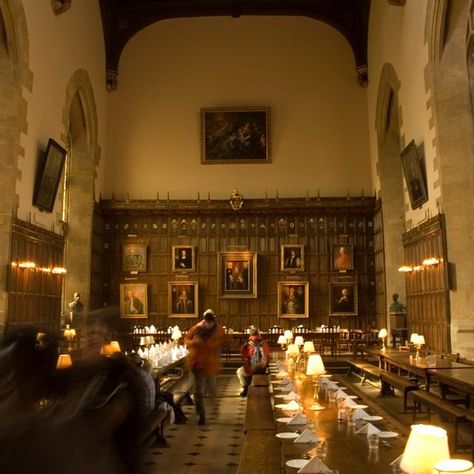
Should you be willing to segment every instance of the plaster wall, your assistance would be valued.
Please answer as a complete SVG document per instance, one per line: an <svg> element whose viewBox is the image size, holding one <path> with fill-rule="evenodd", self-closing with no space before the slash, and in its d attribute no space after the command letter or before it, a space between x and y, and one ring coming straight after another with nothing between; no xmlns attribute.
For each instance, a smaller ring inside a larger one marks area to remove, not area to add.
<svg viewBox="0 0 474 474"><path fill-rule="evenodd" d="M279 197L314 196L319 189L321 195L372 194L368 140L366 93L357 83L352 52L348 43L337 31L319 21L296 17L243 17L237 18L195 18L163 21L150 26L131 39L121 56L117 90L109 95L107 119L107 148L110 158L104 190L104 197L144 199L166 198L167 194L176 199L196 198L199 191L201 198L228 198L235 187L246 197L274 197L278 191ZM271 106L272 164L200 164L200 109L204 107Z"/></svg>

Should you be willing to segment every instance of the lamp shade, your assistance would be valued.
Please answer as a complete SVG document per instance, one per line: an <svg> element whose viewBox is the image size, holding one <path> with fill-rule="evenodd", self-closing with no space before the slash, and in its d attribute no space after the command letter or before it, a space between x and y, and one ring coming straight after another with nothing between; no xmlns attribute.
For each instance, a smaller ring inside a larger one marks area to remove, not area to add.
<svg viewBox="0 0 474 474"><path fill-rule="evenodd" d="M174 326L172 330L171 339L176 341L180 339L182 335L182 333L178 326Z"/></svg>
<svg viewBox="0 0 474 474"><path fill-rule="evenodd" d="M110 342L110 345L114 352L120 352L121 350L120 345L118 341L115 340Z"/></svg>
<svg viewBox="0 0 474 474"><path fill-rule="evenodd" d="M432 474L433 466L441 460L450 459L447 434L446 430L436 426L419 424L411 426L411 430L402 458L400 465L401 469L408 474Z"/></svg>
<svg viewBox="0 0 474 474"><path fill-rule="evenodd" d="M304 342L304 338L301 336L296 336L295 339L294 343L298 346L303 346Z"/></svg>
<svg viewBox="0 0 474 474"><path fill-rule="evenodd" d="M461 459L448 459L437 462L433 467L433 474L462 473L470 473L474 472L473 467L473 463L469 461Z"/></svg>
<svg viewBox="0 0 474 474"><path fill-rule="evenodd" d="M70 355L68 354L60 354L58 358L56 368L60 370L72 366L72 360Z"/></svg>
<svg viewBox="0 0 474 474"><path fill-rule="evenodd" d="M280 335L277 342L279 344L286 344L287 342L287 340L285 336L284 335Z"/></svg>
<svg viewBox="0 0 474 474"><path fill-rule="evenodd" d="M293 338L293 334L291 330L285 330L284 333L285 338L288 340L292 340Z"/></svg>
<svg viewBox="0 0 474 474"><path fill-rule="evenodd" d="M388 332L386 328L383 328L379 330L378 337L380 338L384 338L388 336Z"/></svg>
<svg viewBox="0 0 474 474"><path fill-rule="evenodd" d="M287 354L287 356L291 356L298 355L299 353L299 349L297 345L295 344L289 344L286 352Z"/></svg>
<svg viewBox="0 0 474 474"><path fill-rule="evenodd" d="M417 333L412 333L410 337L410 342L414 344L415 342L415 340L418 335Z"/></svg>
<svg viewBox="0 0 474 474"><path fill-rule="evenodd" d="M308 360L307 365L306 375L321 375L325 373L325 369L323 361L320 355L318 354L314 354L309 356Z"/></svg>
<svg viewBox="0 0 474 474"><path fill-rule="evenodd" d="M423 335L420 335L418 333L414 339L414 344L420 345L424 345L425 343L425 339Z"/></svg>
<svg viewBox="0 0 474 474"><path fill-rule="evenodd" d="M310 353L315 352L315 349L313 341L306 341L304 342L303 351L305 353Z"/></svg>

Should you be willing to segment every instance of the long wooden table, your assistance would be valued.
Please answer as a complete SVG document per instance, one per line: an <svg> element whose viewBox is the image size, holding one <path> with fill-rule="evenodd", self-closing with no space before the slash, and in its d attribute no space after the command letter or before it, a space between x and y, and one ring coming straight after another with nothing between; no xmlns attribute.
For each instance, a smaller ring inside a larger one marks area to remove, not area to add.
<svg viewBox="0 0 474 474"><path fill-rule="evenodd" d="M353 427L346 422L337 422L337 411L335 406L330 406L322 411L311 411L308 404L302 414L310 420L311 428L319 439L325 439L328 448L326 458L323 462L331 469L338 469L340 473L365 474L369 473L378 474L390 472L390 463L396 459L403 451L406 440L402 435L386 440L380 438L380 446L377 453L369 452L366 434L355 434L356 430L362 427L367 422L359 421ZM306 456L313 456L316 452L315 445L303 444L295 444L293 440L281 439L281 461L285 474L295 474L297 469L286 466L286 462L293 459L300 459ZM278 432L301 431L306 427L297 426L292 428L288 425L283 423L277 423ZM379 429L385 431L392 431L385 421L375 423ZM291 416L280 409L276 409L276 418ZM321 402L327 406L329 402ZM309 390L313 390L310 384ZM303 390L308 390L307 386Z"/></svg>
<svg viewBox="0 0 474 474"><path fill-rule="evenodd" d="M429 372L431 376L435 377L440 385L443 398L446 392L446 387L451 388L466 396L466 403L472 405L471 399L474 395L474 368L455 368L451 369L430 369Z"/></svg>

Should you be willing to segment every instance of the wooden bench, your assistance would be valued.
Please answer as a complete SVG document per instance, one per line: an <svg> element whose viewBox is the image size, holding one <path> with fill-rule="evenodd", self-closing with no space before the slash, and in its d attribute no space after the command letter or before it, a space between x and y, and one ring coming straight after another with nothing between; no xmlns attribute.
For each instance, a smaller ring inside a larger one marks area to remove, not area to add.
<svg viewBox="0 0 474 474"><path fill-rule="evenodd" d="M348 376L356 370L361 372L361 380L360 384L362 385L365 381L367 381L369 376L371 376L379 381L380 377L381 369L375 365L360 359L346 359L346 361L349 365L349 369L347 373Z"/></svg>
<svg viewBox="0 0 474 474"><path fill-rule="evenodd" d="M413 420L415 423L417 412L421 413L421 407L426 406L428 417L431 418L431 409L435 410L440 415L447 418L454 423L454 427L455 431L454 436L454 450L456 453L458 446L458 426L459 422L467 420L468 411L459 407L448 401L442 399L436 395L425 390L418 390L409 392L409 396L413 401L414 405L413 416Z"/></svg>
<svg viewBox="0 0 474 474"><path fill-rule="evenodd" d="M405 377L396 374L392 372L382 370L380 373L381 387L381 396L394 396L394 387L402 392L403 392L403 413L406 413L407 409L407 399L408 393L414 390L418 390L419 386L418 383Z"/></svg>

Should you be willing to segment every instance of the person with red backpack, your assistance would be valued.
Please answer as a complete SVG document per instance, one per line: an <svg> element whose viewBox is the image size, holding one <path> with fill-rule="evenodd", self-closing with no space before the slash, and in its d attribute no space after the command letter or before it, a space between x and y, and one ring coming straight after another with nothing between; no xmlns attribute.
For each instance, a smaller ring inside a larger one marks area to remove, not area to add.
<svg viewBox="0 0 474 474"><path fill-rule="evenodd" d="M252 327L250 330L249 340L242 345L241 352L245 364L238 369L236 373L242 388L240 396L245 397L248 392L248 387L251 383L253 374L264 374L266 373L269 361L270 349L269 344L261 336L257 328Z"/></svg>

